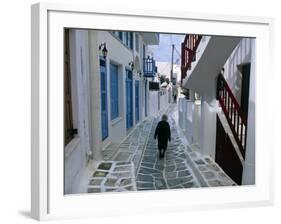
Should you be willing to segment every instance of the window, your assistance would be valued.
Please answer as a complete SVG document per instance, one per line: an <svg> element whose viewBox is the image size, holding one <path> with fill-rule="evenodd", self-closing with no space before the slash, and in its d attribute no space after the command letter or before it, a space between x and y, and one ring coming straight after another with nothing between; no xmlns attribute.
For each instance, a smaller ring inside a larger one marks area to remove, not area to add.
<svg viewBox="0 0 281 224"><path fill-rule="evenodd" d="M123 44L126 45L127 45L128 34L127 36L127 34L129 33L125 32L124 33L123 40Z"/></svg>
<svg viewBox="0 0 281 224"><path fill-rule="evenodd" d="M129 32L128 35L129 38L127 39L129 39L128 44L127 46L131 49L133 49L133 32Z"/></svg>
<svg viewBox="0 0 281 224"><path fill-rule="evenodd" d="M117 32L118 33L118 37L122 42L123 38L123 32Z"/></svg>
<svg viewBox="0 0 281 224"><path fill-rule="evenodd" d="M112 34L116 37L122 41L123 41L123 33L125 32L119 31L111 31Z"/></svg>
<svg viewBox="0 0 281 224"><path fill-rule="evenodd" d="M134 42L133 42L134 40L133 35L134 37L134 32L128 32L116 31L112 31L112 34L119 39L122 43L128 47L128 48L133 49ZM139 49L138 44L136 44L136 45Z"/></svg>
<svg viewBox="0 0 281 224"><path fill-rule="evenodd" d="M131 49L133 49L133 32L124 32L124 37L123 42L125 45Z"/></svg>
<svg viewBox="0 0 281 224"><path fill-rule="evenodd" d="M139 51L139 35L137 34L135 34L135 48L138 53Z"/></svg>
<svg viewBox="0 0 281 224"><path fill-rule="evenodd" d="M110 83L111 101L111 121L119 116L119 108L118 103L119 105L118 98L118 66L113 64L110 64Z"/></svg>

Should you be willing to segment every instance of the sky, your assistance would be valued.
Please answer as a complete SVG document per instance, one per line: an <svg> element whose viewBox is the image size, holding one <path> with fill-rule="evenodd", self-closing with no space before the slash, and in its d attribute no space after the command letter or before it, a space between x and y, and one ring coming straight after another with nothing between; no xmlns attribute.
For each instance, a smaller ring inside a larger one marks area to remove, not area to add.
<svg viewBox="0 0 281 224"><path fill-rule="evenodd" d="M185 35L167 34L160 34L160 41L159 45L152 45L148 47L149 49L153 51L153 56L156 61L163 62L170 62L171 64L172 52L172 44L176 45L175 46L174 57L174 63L179 64L180 64L181 55L180 57L181 51L181 43L183 42Z"/></svg>

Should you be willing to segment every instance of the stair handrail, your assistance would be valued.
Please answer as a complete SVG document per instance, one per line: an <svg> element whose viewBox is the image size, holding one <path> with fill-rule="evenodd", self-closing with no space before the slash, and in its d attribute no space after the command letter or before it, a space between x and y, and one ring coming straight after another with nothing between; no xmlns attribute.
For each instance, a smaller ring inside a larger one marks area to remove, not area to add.
<svg viewBox="0 0 281 224"><path fill-rule="evenodd" d="M244 159L245 157L246 144L247 126L247 120L239 104L231 90L223 75L220 73L217 78L217 100L218 100L227 120L232 132L235 139L242 155ZM244 134L244 140L243 137L243 132Z"/></svg>
<svg viewBox="0 0 281 224"><path fill-rule="evenodd" d="M196 52L202 38L202 35L188 34L185 37L184 41L181 45L181 82L186 76L186 72L191 69L191 63L196 60Z"/></svg>

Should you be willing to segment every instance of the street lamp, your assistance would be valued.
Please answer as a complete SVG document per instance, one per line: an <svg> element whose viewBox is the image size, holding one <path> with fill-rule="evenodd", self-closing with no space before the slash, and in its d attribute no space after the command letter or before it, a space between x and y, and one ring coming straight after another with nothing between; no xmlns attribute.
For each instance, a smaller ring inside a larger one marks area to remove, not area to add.
<svg viewBox="0 0 281 224"><path fill-rule="evenodd" d="M140 70L136 73L138 74L141 79L142 76L142 72Z"/></svg>
<svg viewBox="0 0 281 224"><path fill-rule="evenodd" d="M105 59L108 53L108 50L106 48L106 43L101 43L99 46L99 50L100 56L101 56Z"/></svg>
<svg viewBox="0 0 281 224"><path fill-rule="evenodd" d="M132 61L128 63L130 64L129 65L132 71L134 68L134 62Z"/></svg>

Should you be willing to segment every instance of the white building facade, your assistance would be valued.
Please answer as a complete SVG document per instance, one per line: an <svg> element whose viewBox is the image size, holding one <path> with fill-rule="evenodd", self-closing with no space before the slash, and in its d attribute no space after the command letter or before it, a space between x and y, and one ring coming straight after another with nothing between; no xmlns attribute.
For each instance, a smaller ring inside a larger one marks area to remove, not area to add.
<svg viewBox="0 0 281 224"><path fill-rule="evenodd" d="M103 159L102 150L111 143L117 143L122 141L139 122L143 121L146 117L156 113L153 105L158 104L158 91L150 91L149 84L153 79L156 74L156 68L154 59L149 56L146 51L148 45L157 45L159 42L159 34L155 33L148 33L117 31L108 31L86 30L69 29L65 31L65 104L64 108L65 124L65 193L72 193L72 187L81 174L83 170L91 160L99 161ZM157 93L157 97L153 96Z"/></svg>
<svg viewBox="0 0 281 224"><path fill-rule="evenodd" d="M188 38L195 38L190 42L197 43L195 51L200 52L195 55L188 55L192 59L189 64L181 64L189 69L183 70L185 76L181 85L190 90L191 96L189 100L182 98L179 103L179 122L188 140L195 150L206 156L212 157L237 184L255 184L255 122L255 39L251 38L221 37L207 37L209 36L197 37L187 37L187 41L191 41ZM194 100L194 92L200 96L200 100Z"/></svg>

